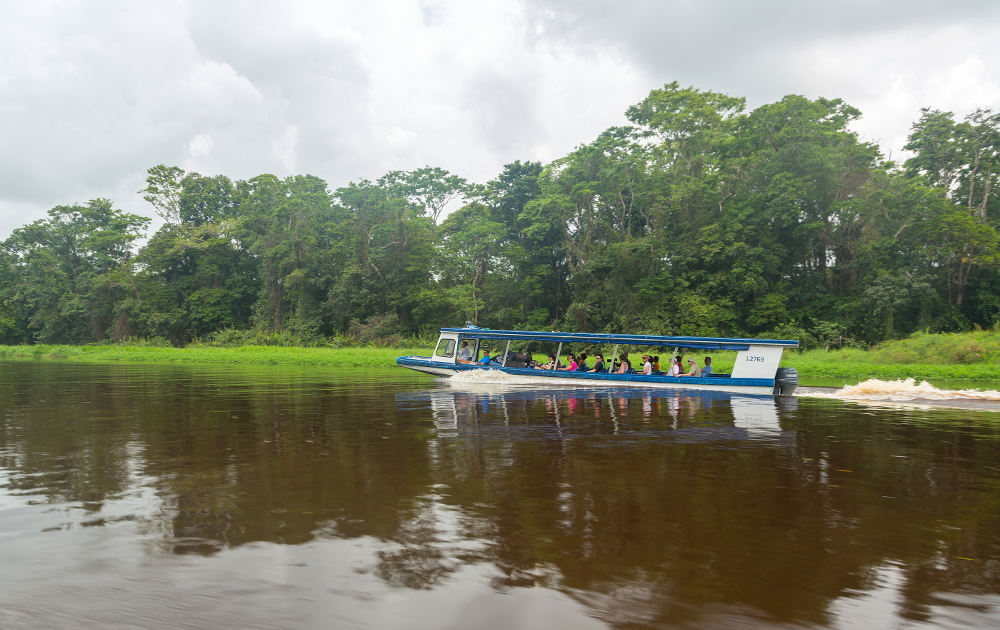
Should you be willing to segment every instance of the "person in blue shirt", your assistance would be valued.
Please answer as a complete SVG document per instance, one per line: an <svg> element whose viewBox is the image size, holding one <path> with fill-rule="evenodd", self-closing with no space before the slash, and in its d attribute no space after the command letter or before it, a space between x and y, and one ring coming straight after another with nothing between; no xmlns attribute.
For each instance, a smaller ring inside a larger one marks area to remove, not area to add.
<svg viewBox="0 0 1000 630"><path fill-rule="evenodd" d="M705 365L702 371L702 376L710 376L712 373L711 361L711 357L706 356L704 360Z"/></svg>
<svg viewBox="0 0 1000 630"><path fill-rule="evenodd" d="M483 357L478 361L479 364L483 365L487 365L491 362L490 351L488 348L484 353Z"/></svg>

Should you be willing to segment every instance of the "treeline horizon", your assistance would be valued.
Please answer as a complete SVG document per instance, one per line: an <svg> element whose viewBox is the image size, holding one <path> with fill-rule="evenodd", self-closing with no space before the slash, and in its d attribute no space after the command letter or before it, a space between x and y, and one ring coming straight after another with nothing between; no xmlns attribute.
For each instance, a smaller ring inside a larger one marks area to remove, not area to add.
<svg viewBox="0 0 1000 630"><path fill-rule="evenodd" d="M143 195L165 222L149 235L149 218L117 209L106 199L50 209L46 218L16 229L0 246L0 344L79 344L137 338L179 345L200 341L289 339L315 345L337 337L363 341L427 335L469 321L485 327L708 336L761 336L800 339L806 347L864 346L919 331L956 332L997 326L1000 321L1000 167L1000 114L980 109L959 122L952 113L924 108L904 148L913 155L900 166L847 128L862 113L842 101L793 95L746 112L744 99L670 83L627 110L628 126L613 127L551 164L514 161L486 184L468 182L438 167L396 172L333 189L312 175L263 175L240 181L164 165L150 167Z"/></svg>

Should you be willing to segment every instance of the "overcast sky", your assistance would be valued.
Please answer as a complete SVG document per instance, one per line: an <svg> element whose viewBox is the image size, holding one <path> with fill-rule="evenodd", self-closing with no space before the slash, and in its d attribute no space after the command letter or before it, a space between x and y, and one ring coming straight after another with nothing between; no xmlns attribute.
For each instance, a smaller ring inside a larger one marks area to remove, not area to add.
<svg viewBox="0 0 1000 630"><path fill-rule="evenodd" d="M474 181L486 182L512 160L550 161L587 142L609 126L624 123L624 110L669 81L746 98L750 109L793 94L844 99L864 114L855 131L896 158L922 106L952 111L961 117L980 106L1000 111L1000 3L989 0L690 1L680 0L522 0L210 1L0 0L0 239L54 207L108 196L123 210L153 215L139 194L148 168L161 163L241 180L262 173L316 175L333 188L398 169L439 166Z"/></svg>

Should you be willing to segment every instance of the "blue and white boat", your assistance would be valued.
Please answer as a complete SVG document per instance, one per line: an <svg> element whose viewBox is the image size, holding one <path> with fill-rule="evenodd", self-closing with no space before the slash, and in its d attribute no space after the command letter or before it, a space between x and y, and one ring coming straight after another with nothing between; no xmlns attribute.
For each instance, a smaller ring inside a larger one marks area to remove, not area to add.
<svg viewBox="0 0 1000 630"><path fill-rule="evenodd" d="M574 386L617 386L680 389L714 390L759 395L791 395L799 383L796 369L779 366L784 349L799 347L797 340L671 336L500 330L467 326L463 328L442 328L432 356L403 356L396 359L397 365L436 375L449 376L469 371L492 370L527 379L527 384ZM620 352L632 347L639 348L659 347L670 348L672 356L685 349L702 355L717 351L737 351L737 356L732 373L706 376L672 376L660 373L650 375L548 370L525 366L524 355L511 354L511 344L527 344L547 346L560 359L566 345L575 352L585 351L592 355L594 349L611 349L609 365L613 365ZM487 348L498 350L504 348L490 363L478 363L482 351ZM464 341L472 350L472 363L458 361L459 349Z"/></svg>

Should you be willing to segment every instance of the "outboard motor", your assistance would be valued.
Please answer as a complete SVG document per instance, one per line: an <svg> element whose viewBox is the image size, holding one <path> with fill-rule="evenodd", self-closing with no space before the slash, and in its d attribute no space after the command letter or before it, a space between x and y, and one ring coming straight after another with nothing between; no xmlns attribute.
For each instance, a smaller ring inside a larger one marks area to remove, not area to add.
<svg viewBox="0 0 1000 630"><path fill-rule="evenodd" d="M777 370L775 378L775 385L774 394L778 396L788 396L792 395L798 385L798 373L795 368L787 367L782 367Z"/></svg>

